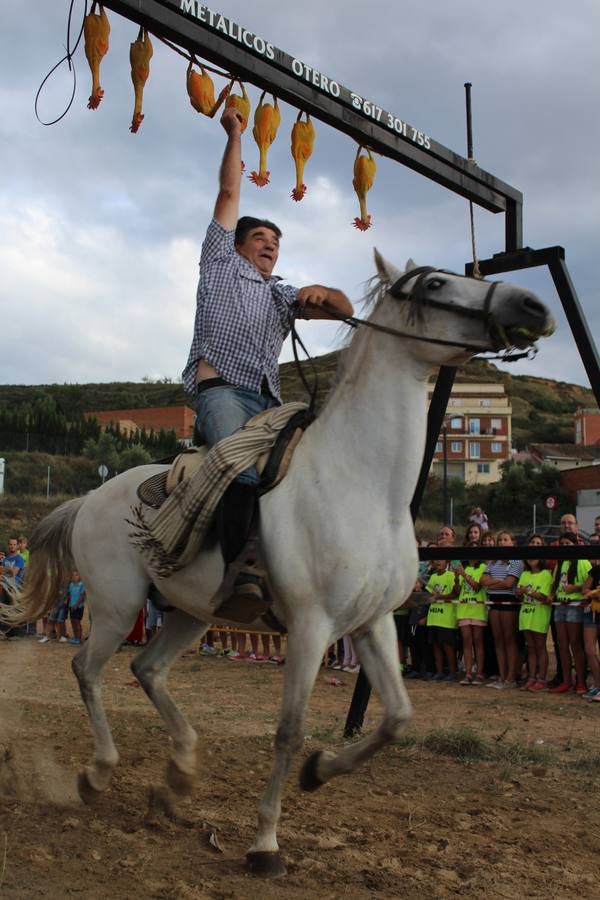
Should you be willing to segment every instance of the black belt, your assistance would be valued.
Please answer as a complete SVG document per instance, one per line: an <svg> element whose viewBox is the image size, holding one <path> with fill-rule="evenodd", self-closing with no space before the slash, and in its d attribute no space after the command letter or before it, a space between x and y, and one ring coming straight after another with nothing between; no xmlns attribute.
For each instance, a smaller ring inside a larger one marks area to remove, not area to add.
<svg viewBox="0 0 600 900"><path fill-rule="evenodd" d="M214 378L203 379L196 384L196 395L212 388L221 386L236 387L221 377L212 377ZM267 396L275 398L270 389L266 376L263 376L258 393L264 396Z"/></svg>

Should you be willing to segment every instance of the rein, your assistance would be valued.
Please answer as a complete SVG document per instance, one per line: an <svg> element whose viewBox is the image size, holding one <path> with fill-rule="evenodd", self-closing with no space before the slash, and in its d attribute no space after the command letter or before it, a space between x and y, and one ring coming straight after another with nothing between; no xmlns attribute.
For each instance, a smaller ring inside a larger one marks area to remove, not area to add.
<svg viewBox="0 0 600 900"><path fill-rule="evenodd" d="M501 360L505 362L512 362L524 358L532 358L537 352L535 345L520 353L511 353L511 344L505 330L497 321L490 311L493 296L499 282L490 282L481 309L474 309L425 298L425 277L432 272L446 272L435 267L421 266L404 273L393 283L388 292L398 300L411 301L421 301L429 307L451 312L456 315L482 320L488 327L490 333L494 330L505 345L505 352L499 355L478 357L485 360ZM414 334L353 316L344 316L325 303L328 316L356 328L363 326L395 337L404 338L445 346L455 346L477 353L484 352L487 348L477 345ZM299 335L292 318L291 323L291 336L294 359L301 381L310 398L309 408L314 413L318 389L318 375L312 359ZM298 353L299 344L312 368L313 380L312 387L308 382L304 374ZM411 292L406 293L401 289L416 276L417 280ZM469 277L448 272L455 277Z"/></svg>

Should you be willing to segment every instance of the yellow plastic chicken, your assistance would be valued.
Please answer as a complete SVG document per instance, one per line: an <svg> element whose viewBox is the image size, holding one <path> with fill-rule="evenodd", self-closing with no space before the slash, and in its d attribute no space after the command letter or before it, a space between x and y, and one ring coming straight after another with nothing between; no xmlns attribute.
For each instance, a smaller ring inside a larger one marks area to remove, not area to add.
<svg viewBox="0 0 600 900"><path fill-rule="evenodd" d="M187 89L191 104L196 111L212 118L228 96L233 84L233 79L221 92L215 102L214 83L204 67L199 63L201 74L196 73L191 60L187 70Z"/></svg>
<svg viewBox="0 0 600 900"><path fill-rule="evenodd" d="M238 82L242 91L242 96L229 93L225 104L226 108L233 107L237 109L241 114L243 119L241 131L244 132L247 126L251 110L249 98L248 97L244 85L239 80Z"/></svg>
<svg viewBox="0 0 600 900"><path fill-rule="evenodd" d="M261 95L260 100L255 112L253 134L255 140L259 148L260 157L259 162L259 172L253 171L249 177L257 186L262 187L269 183L270 172L266 169L267 151L275 139L277 134L281 119L277 98L273 96L273 105L263 102L266 92Z"/></svg>
<svg viewBox="0 0 600 900"><path fill-rule="evenodd" d="M130 46L131 77L134 86L135 98L134 111L130 130L133 134L137 132L144 118L142 111L143 91L150 72L150 60L153 54L153 47L146 29L141 26L137 39Z"/></svg>
<svg viewBox="0 0 600 900"><path fill-rule="evenodd" d="M359 146L355 160L354 169L353 187L357 194L360 206L360 217L355 218L353 223L356 228L363 231L368 229L371 224L371 216L367 214L366 201L366 195L372 186L374 180L376 169L376 164L369 149L365 148L368 156L360 155L363 147Z"/></svg>
<svg viewBox="0 0 600 900"><path fill-rule="evenodd" d="M296 185L292 192L291 196L294 201L301 201L306 193L307 187L303 182L304 168L313 151L315 138L315 130L309 115L306 113L306 122L301 121L302 112L300 112L292 129L291 140L291 152L295 163L296 171Z"/></svg>
<svg viewBox="0 0 600 900"><path fill-rule="evenodd" d="M100 86L100 62L109 49L109 43L110 25L103 6L99 4L99 14L95 14L96 0L94 0L89 14L84 19L84 30L85 52L92 74L92 92L88 101L88 109L97 109L104 95L104 91Z"/></svg>

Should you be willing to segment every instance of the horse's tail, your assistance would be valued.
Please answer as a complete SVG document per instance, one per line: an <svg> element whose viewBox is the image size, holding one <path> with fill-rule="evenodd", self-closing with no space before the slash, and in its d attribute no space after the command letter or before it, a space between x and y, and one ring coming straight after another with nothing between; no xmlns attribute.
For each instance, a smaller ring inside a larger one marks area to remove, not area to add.
<svg viewBox="0 0 600 900"><path fill-rule="evenodd" d="M61 590L65 587L65 577L74 567L71 546L73 528L76 516L86 498L76 498L59 506L43 519L34 529L29 539L30 559L26 569L22 587L4 587L11 599L10 605L0 605L0 621L12 626L37 620L45 615L57 605Z"/></svg>

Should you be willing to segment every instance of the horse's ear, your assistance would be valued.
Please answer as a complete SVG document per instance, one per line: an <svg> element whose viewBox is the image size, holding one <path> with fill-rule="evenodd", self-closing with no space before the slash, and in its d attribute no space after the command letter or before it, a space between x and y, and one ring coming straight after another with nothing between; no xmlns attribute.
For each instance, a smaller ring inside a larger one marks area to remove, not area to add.
<svg viewBox="0 0 600 900"><path fill-rule="evenodd" d="M407 272L413 269L417 268L416 264L412 258L409 258L406 263L405 266L405 272Z"/></svg>
<svg viewBox="0 0 600 900"><path fill-rule="evenodd" d="M398 269L386 260L383 257L375 247L374 250L374 257L378 276L383 283L392 285L402 275L402 271Z"/></svg>

